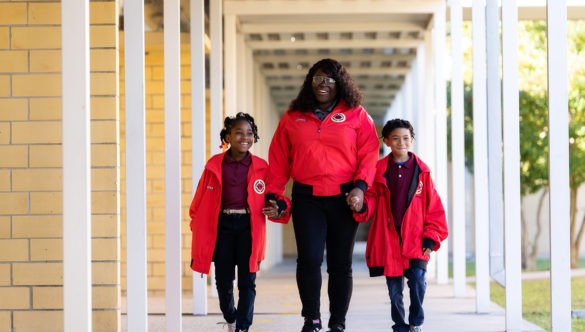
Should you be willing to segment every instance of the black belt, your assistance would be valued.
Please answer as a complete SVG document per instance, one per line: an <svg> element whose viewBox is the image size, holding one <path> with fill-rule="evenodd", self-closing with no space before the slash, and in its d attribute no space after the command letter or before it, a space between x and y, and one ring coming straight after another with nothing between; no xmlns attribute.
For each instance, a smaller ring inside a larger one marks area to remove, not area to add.
<svg viewBox="0 0 585 332"><path fill-rule="evenodd" d="M294 193L308 195L313 195L313 186L297 182L294 182L293 185L292 192ZM344 193L349 193L355 186L353 182L348 182L339 185L341 194L342 195L346 194Z"/></svg>

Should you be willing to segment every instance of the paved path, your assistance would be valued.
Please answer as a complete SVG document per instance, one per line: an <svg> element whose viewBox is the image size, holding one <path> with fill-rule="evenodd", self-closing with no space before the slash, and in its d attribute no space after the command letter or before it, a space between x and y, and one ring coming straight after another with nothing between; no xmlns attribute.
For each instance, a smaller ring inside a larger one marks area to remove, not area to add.
<svg viewBox="0 0 585 332"><path fill-rule="evenodd" d="M294 276L295 266L291 259L269 270L259 273L257 281L257 293L254 322L250 332L299 332L301 327L300 305ZM425 332L488 332L505 331L505 314L503 309L493 304L490 314L475 314L474 289L468 288L465 298L454 298L452 294L452 285L440 285L429 282L424 306L426 319L424 324ZM347 319L347 332L364 332L391 331L390 307L384 278L370 278L367 274L367 269L363 260L354 260L354 291ZM183 297L183 331L212 332L227 331L221 323L223 319L219 311L217 299L210 297L208 301L209 314L205 316L193 316L190 294ZM165 331L164 297L150 297L149 302L149 331ZM328 303L326 293L326 272L324 275L322 301L322 313L325 323L328 317ZM526 321L523 326L523 331L544 331ZM126 316L122 315L122 331L126 331Z"/></svg>

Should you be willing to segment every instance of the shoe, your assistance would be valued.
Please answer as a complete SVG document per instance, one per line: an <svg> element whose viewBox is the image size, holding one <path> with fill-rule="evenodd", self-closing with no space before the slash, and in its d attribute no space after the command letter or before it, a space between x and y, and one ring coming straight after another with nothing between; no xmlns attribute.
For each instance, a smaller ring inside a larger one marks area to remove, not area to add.
<svg viewBox="0 0 585 332"><path fill-rule="evenodd" d="M422 326L411 326L410 328L410 332L423 332L423 330Z"/></svg>
<svg viewBox="0 0 585 332"><path fill-rule="evenodd" d="M329 332L344 332L345 330L342 326L338 325L335 325L331 327L328 331Z"/></svg>
<svg viewBox="0 0 585 332"><path fill-rule="evenodd" d="M248 332L248 329L239 329L239 328L234 331L236 332Z"/></svg>
<svg viewBox="0 0 585 332"><path fill-rule="evenodd" d="M313 320L305 318L305 321L302 329L301 332L324 332L322 328L321 321L320 319Z"/></svg>
<svg viewBox="0 0 585 332"><path fill-rule="evenodd" d="M235 321L231 323L223 323L225 324L227 328L227 332L236 332L236 323Z"/></svg>

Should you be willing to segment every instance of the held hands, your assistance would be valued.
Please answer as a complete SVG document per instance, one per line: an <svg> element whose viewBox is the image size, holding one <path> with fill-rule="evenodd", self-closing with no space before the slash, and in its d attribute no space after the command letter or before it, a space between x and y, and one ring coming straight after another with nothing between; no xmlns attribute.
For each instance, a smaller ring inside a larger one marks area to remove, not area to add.
<svg viewBox="0 0 585 332"><path fill-rule="evenodd" d="M362 190L356 187L357 188L353 188L350 192L346 194L346 202L352 211L356 212L360 212L362 210L363 206L364 198L364 194Z"/></svg>
<svg viewBox="0 0 585 332"><path fill-rule="evenodd" d="M262 210L262 213L266 216L273 219L278 219L283 216L283 215L285 211L284 210L279 213L278 210L278 206L275 200L269 200L266 205Z"/></svg>

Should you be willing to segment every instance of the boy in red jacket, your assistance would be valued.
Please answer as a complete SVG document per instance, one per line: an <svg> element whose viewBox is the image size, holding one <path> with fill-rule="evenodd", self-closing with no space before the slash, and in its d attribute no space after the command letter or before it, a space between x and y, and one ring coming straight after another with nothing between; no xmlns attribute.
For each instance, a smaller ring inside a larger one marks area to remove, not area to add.
<svg viewBox="0 0 585 332"><path fill-rule="evenodd" d="M424 320L423 301L426 289L425 273L428 260L432 251L438 250L442 241L447 237L448 233L445 211L431 177L429 167L417 156L409 151L414 137L414 129L408 120L395 119L387 122L383 128L382 133L384 143L391 148L391 153L377 163L374 184L366 193L363 206L358 201L356 207L360 213L354 213L357 221L366 221L373 218L367 241L366 258L371 277L385 275L391 303L391 316L394 322L393 331L400 332L421 332ZM410 302L408 322L406 322L403 301L404 277L406 277L410 293Z"/></svg>
<svg viewBox="0 0 585 332"><path fill-rule="evenodd" d="M247 332L252 323L254 303L256 292L255 287L256 273L265 254L266 238L265 213L274 221L284 223L288 221L290 203L286 197L279 197L273 203L280 208L276 211L264 211L265 201L265 179L268 166L267 161L250 153L249 149L258 139L258 130L253 118L248 114L240 112L234 117L226 117L220 135L223 149L229 145L229 149L210 158L206 164L190 207L192 239L191 267L194 271L205 274L209 273L211 262L215 263L216 272L215 277L219 300L220 308L227 323L228 332ZM234 305L233 285L236 265L238 273L238 285L239 297L237 309Z"/></svg>

